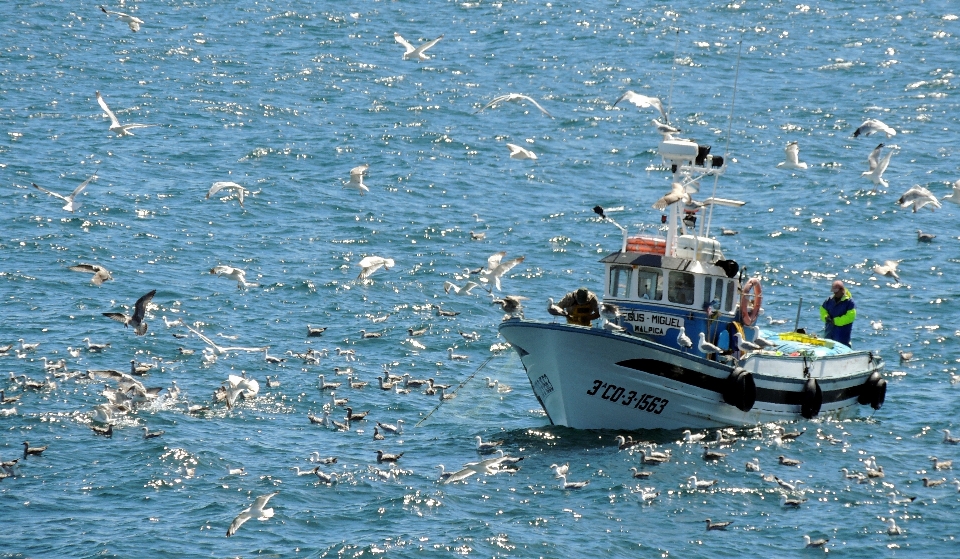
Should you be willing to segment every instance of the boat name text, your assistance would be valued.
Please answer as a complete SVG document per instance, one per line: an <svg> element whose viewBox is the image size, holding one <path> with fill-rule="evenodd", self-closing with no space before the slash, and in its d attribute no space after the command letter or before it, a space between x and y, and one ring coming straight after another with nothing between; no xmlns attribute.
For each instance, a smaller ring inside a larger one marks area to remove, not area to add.
<svg viewBox="0 0 960 559"><path fill-rule="evenodd" d="M603 399L613 403L619 403L625 406L629 406L632 404L634 409L650 412L658 415L662 413L669 401L665 398L655 397L651 394L643 394L637 397L637 392L633 390L627 392L625 388L610 384L598 379L595 380L592 388L586 391L588 395L593 396L598 395Z"/></svg>
<svg viewBox="0 0 960 559"><path fill-rule="evenodd" d="M684 325L684 320L682 317L648 312L635 311L621 312L621 317L623 321L632 325L635 334L641 334L662 336L666 334L669 328L674 328L678 329Z"/></svg>

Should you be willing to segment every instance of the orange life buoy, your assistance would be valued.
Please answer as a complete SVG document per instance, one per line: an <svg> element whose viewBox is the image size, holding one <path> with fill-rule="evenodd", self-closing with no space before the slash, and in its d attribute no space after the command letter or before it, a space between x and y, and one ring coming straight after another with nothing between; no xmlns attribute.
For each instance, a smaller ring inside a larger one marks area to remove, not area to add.
<svg viewBox="0 0 960 559"><path fill-rule="evenodd" d="M627 241L627 252L633 252L665 255L666 244L666 240L661 238L653 237L641 237L629 237Z"/></svg>
<svg viewBox="0 0 960 559"><path fill-rule="evenodd" d="M754 324L758 318L762 302L762 287L759 279L755 278L750 278L743 287L741 293L740 307L742 324L746 326L750 326Z"/></svg>

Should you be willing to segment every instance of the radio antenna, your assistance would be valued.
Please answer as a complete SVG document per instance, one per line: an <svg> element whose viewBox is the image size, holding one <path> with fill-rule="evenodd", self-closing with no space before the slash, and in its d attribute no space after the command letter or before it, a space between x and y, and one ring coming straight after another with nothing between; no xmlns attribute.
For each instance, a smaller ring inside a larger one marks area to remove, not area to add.
<svg viewBox="0 0 960 559"><path fill-rule="evenodd" d="M726 145L724 151L724 166L729 160L729 150L731 141L732 125L735 107L736 96L738 88L738 82L743 43L745 14L741 24L741 35L738 46L738 52L735 69L735 75L730 114L728 118L728 125ZM711 204L706 219L706 230L708 233L712 223L712 217L714 204ZM719 176L715 176L712 198L716 196L716 192L719 180Z"/></svg>
<svg viewBox="0 0 960 559"><path fill-rule="evenodd" d="M680 31L678 27L676 31L676 38L673 59L673 64L670 85L668 93L668 100L666 114L667 124L670 124L670 120L669 116L672 108L672 94L676 77L677 63L677 55L679 47L679 35Z"/></svg>

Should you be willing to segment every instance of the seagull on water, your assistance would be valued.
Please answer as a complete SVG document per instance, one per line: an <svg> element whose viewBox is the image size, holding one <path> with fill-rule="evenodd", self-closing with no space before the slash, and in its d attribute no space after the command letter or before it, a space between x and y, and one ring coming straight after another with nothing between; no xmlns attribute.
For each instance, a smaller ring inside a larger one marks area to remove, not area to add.
<svg viewBox="0 0 960 559"><path fill-rule="evenodd" d="M496 97L485 105L477 112L481 112L488 108L496 108L496 106L504 102L511 101L520 101L524 100L530 102L540 110L544 114L553 118L551 114L532 98L523 94L513 93L506 94Z"/></svg>
<svg viewBox="0 0 960 559"><path fill-rule="evenodd" d="M78 186L74 190L70 195L66 196L62 195L39 186L35 183L31 183L35 188L50 195L60 199L65 202L65 205L61 208L66 211L73 212L81 207L81 203L75 198L88 186L88 184L97 177L96 171L95 173L84 181ZM86 271L84 270L76 270L79 271Z"/></svg>
<svg viewBox="0 0 960 559"><path fill-rule="evenodd" d="M820 538L822 539L811 540L810 535L803 535L804 543L806 548L822 548L828 543L829 539Z"/></svg>
<svg viewBox="0 0 960 559"><path fill-rule="evenodd" d="M951 436L949 429L943 429L944 436L943 441L944 444L960 444L960 437L955 437Z"/></svg>
<svg viewBox="0 0 960 559"><path fill-rule="evenodd" d="M561 481L561 488L565 490L570 490L581 489L589 484L589 480L572 482L568 482L564 473L558 476Z"/></svg>
<svg viewBox="0 0 960 559"><path fill-rule="evenodd" d="M363 183L363 178L366 172L369 168L369 164L365 164L352 168L350 172L350 179L345 184L343 188L350 188L358 190L361 196L363 196L365 192L369 192L369 188Z"/></svg>
<svg viewBox="0 0 960 559"><path fill-rule="evenodd" d="M858 137L862 135L866 137L878 132L883 132L887 138L893 137L898 132L881 121L876 119L867 119L854 131L853 136Z"/></svg>
<svg viewBox="0 0 960 559"><path fill-rule="evenodd" d="M936 234L925 233L921 230L917 230L917 240L920 242L925 242L930 243L936 238Z"/></svg>
<svg viewBox="0 0 960 559"><path fill-rule="evenodd" d="M213 184L206 194L206 199L210 199L213 195L222 190L233 190L237 192L240 206L243 207L244 197L247 191L243 186L231 181L219 181L213 183Z"/></svg>
<svg viewBox="0 0 960 559"><path fill-rule="evenodd" d="M386 270L390 270L394 266L395 262L392 258L386 258L378 256L367 256L361 260L358 264L362 269L357 278L359 280L365 280L382 267Z"/></svg>
<svg viewBox="0 0 960 559"><path fill-rule="evenodd" d="M903 535L903 530L896 524L895 519L891 517L886 520L887 524L887 535Z"/></svg>
<svg viewBox="0 0 960 559"><path fill-rule="evenodd" d="M406 49L403 55L403 60L415 60L421 62L432 58L425 54L425 51L433 47L439 41L444 38L443 34L432 40L415 47L397 32L395 32L394 37L395 41L400 44Z"/></svg>
<svg viewBox="0 0 960 559"><path fill-rule="evenodd" d="M537 155L533 152L518 145L510 143L507 143L506 145L510 151L509 157L513 159L525 159L534 160L538 159Z"/></svg>
<svg viewBox="0 0 960 559"><path fill-rule="evenodd" d="M706 521L706 528L709 532L709 530L725 530L733 521L719 522L713 522L708 518L704 521Z"/></svg>
<svg viewBox="0 0 960 559"><path fill-rule="evenodd" d="M109 347L110 347L110 343L95 343L90 341L89 337L82 339L87 345L88 351L93 352L100 352L104 350Z"/></svg>
<svg viewBox="0 0 960 559"><path fill-rule="evenodd" d="M245 509L233 520L226 533L228 537L234 535L239 528L248 520L255 517L257 520L264 521L274 516L274 512L273 508L265 508L269 500L279 492L274 492L265 495L259 496L251 506Z"/></svg>
<svg viewBox="0 0 960 559"><path fill-rule="evenodd" d="M100 10L109 16L112 15L117 16L118 20L126 23L133 32L139 31L141 25L144 24L144 21L134 16L121 12L107 10L104 6L99 6Z"/></svg>
<svg viewBox="0 0 960 559"><path fill-rule="evenodd" d="M160 437L164 434L164 430L154 431L151 432L147 427L142 427L144 434L144 439L156 438Z"/></svg>
<svg viewBox="0 0 960 559"><path fill-rule="evenodd" d="M901 280L897 272L898 261L888 260L882 264L874 264L872 271L876 274L891 277L898 282Z"/></svg>
<svg viewBox="0 0 960 559"><path fill-rule="evenodd" d="M698 480L696 476L689 476L688 479L688 486L694 489L705 489L711 487L717 483L717 480Z"/></svg>
<svg viewBox="0 0 960 559"><path fill-rule="evenodd" d="M785 161L777 164L777 168L790 169L805 169L808 167L807 163L799 161L799 147L797 141L791 141L786 146L784 150L785 152Z"/></svg>
<svg viewBox="0 0 960 559"><path fill-rule="evenodd" d="M123 313L112 312L110 313L101 313L105 316L119 322L123 323L125 327L129 326L133 326L136 336L141 336L145 334L148 327L144 320L147 306L156 294L156 289L140 297L135 304L135 310L133 314L129 316Z"/></svg>
<svg viewBox="0 0 960 559"><path fill-rule="evenodd" d="M477 442L477 451L481 453L485 453L494 452L499 446L503 444L503 441L483 441L481 436L476 436Z"/></svg>
<svg viewBox="0 0 960 559"><path fill-rule="evenodd" d="M150 127L156 125L138 124L133 123L121 125L116 116L103 99L100 92L96 91L96 97L97 101L104 112L111 122L109 130L118 134L118 136L132 136L134 135L130 130L141 128Z"/></svg>
<svg viewBox="0 0 960 559"><path fill-rule="evenodd" d="M900 197L897 202L903 208L913 207L914 214L920 209L930 204L932 212L936 208L942 208L942 206L936 197L927 189L921 186L917 185L911 188Z"/></svg>
<svg viewBox="0 0 960 559"><path fill-rule="evenodd" d="M647 96L628 90L621 95L613 104L614 108L622 101L627 101L633 104L639 108L656 108L665 122L669 124L669 119L665 111L663 104L659 98Z"/></svg>

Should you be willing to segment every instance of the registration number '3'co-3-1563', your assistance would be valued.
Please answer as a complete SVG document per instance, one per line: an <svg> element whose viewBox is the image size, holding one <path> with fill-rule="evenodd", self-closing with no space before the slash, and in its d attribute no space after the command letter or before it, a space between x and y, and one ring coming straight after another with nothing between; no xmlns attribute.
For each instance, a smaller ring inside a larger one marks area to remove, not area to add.
<svg viewBox="0 0 960 559"><path fill-rule="evenodd" d="M587 394L591 396L599 395L603 399L613 403L619 403L625 406L633 406L633 408L656 414L661 414L670 400L654 396L651 394L643 394L638 397L636 391L632 390L628 391L624 388L599 380L595 380L591 389L587 390Z"/></svg>

